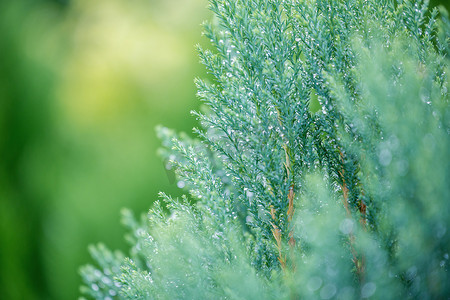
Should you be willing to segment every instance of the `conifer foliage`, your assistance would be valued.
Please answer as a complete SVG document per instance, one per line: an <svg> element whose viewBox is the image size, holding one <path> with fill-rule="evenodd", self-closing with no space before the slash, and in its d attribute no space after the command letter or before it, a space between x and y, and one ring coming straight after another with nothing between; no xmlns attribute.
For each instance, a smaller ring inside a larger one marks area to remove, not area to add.
<svg viewBox="0 0 450 300"><path fill-rule="evenodd" d="M126 210L123 218L131 233L129 239L132 246L128 255L112 252L101 245L90 249L99 266L84 266L81 271L85 284L81 291L89 298L102 299L316 299L404 298L441 299L450 296L449 258L450 232L450 162L450 115L448 89L450 24L446 10L428 10L427 1L333 0L210 0L210 7L216 16L212 23L205 23L205 35L211 40L214 50L199 49L201 60L213 77L212 81L197 79L198 95L205 105L201 112L193 112L201 126L195 130L196 138L179 135L166 128L157 128L166 150L161 154L170 161L188 195L178 200L161 193L161 200L139 222Z"/></svg>

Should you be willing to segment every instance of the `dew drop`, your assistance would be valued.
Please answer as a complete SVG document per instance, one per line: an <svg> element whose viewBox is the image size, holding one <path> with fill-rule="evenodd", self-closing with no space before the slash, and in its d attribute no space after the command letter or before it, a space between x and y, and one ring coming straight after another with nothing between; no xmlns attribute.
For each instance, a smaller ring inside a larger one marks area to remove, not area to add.
<svg viewBox="0 0 450 300"><path fill-rule="evenodd" d="M376 289L376 284L372 282L368 282L362 287L361 292L361 297L364 298L368 298L372 296L375 293Z"/></svg>
<svg viewBox="0 0 450 300"><path fill-rule="evenodd" d="M313 292L317 290L321 287L322 283L322 279L321 278L316 276L317 277L313 277L308 280L307 287L311 292Z"/></svg>
<svg viewBox="0 0 450 300"><path fill-rule="evenodd" d="M184 188L185 186L185 182L183 181L178 181L177 183L177 187L180 188Z"/></svg>

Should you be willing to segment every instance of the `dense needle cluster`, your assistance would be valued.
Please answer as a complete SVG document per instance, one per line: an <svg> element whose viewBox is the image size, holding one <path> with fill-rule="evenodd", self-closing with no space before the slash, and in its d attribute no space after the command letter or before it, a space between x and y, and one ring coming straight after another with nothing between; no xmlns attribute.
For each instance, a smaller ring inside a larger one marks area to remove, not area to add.
<svg viewBox="0 0 450 300"><path fill-rule="evenodd" d="M450 23L446 11L428 10L427 1L331 0L210 0L210 7L216 16L213 22L205 24L205 35L211 40L214 50L199 49L201 60L210 72L212 81L197 79L198 94L204 105L202 112L194 112L201 126L195 130L196 139L180 136L165 128L157 129L167 149L162 155L169 158L188 194L180 200L161 194L162 204L156 202L152 210L138 223L128 212L124 212L124 222L131 230L130 240L132 247L128 256L111 252L101 245L91 249L99 267L87 266L82 269L85 295L98 299L311 299L408 298L433 299L447 297L450 293L449 260L450 226L450 176L450 115L448 89Z"/></svg>

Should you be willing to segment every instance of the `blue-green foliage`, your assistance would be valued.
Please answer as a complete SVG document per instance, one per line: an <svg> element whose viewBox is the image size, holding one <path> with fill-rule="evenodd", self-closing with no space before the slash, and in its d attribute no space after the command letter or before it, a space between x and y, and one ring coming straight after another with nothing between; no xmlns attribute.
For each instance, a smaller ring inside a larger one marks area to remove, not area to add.
<svg viewBox="0 0 450 300"><path fill-rule="evenodd" d="M213 83L197 79L198 95L205 105L203 112L194 112L202 126L195 130L199 139L181 138L168 129L158 128L165 146L173 148L162 153L176 169L180 184L190 193L180 201L161 194L164 205L157 204L139 224L125 212L125 222L132 231L130 256L125 260L100 247L93 252L102 269L84 268L82 274L90 290L87 294L99 299L115 295L127 299L306 299L409 298L434 299L450 295L448 268L450 237L448 230L450 223L450 175L450 114L448 93L449 51L449 21L445 11L428 11L426 1L293 1L225 1L213 0L209 2L216 18L212 24L205 24L205 34L214 46L215 51L199 49L201 59L214 78ZM166 215L162 207L167 207L171 213Z"/></svg>

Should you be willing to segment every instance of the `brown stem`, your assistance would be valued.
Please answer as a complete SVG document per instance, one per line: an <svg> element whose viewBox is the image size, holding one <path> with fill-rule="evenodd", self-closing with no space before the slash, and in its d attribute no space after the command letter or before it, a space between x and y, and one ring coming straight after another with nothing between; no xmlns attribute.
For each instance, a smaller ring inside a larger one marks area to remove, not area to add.
<svg viewBox="0 0 450 300"><path fill-rule="evenodd" d="M352 254L353 258L353 262L356 268L356 273L361 284L364 280L365 259L363 255L359 256L354 246L355 241L355 237L352 232L349 235L349 240L350 250ZM342 170L338 172L342 182L341 187L343 194L343 202L348 218L352 219L351 211L350 211L348 203L348 193L349 191L345 180L344 173L344 167ZM359 204L359 210L361 214L360 221L365 229L365 220L366 206L362 200L361 200ZM342 162L344 162L344 155L340 150L340 157Z"/></svg>
<svg viewBox="0 0 450 300"><path fill-rule="evenodd" d="M292 182L290 186L287 198L288 202L288 209L287 213L288 219L288 225L290 225L292 221L294 212L294 195L295 197L294 188L294 181L291 177L291 162L289 153L289 149L287 143L282 146L285 151L285 160L284 164L286 171L286 180L291 180ZM273 228L272 232L274 236L276 241L279 254L278 260L280 261L283 270L287 269L286 268L286 257L283 258L282 252L281 233L279 229L276 225L272 224ZM294 248L296 243L293 230L292 228L288 235L289 240L288 241L289 246L291 255L291 259L292 263L294 262L293 256L294 252ZM278 121L281 127L282 127L281 113L277 108ZM273 220L275 221L275 211L272 205L271 210L271 215ZM293 263L293 268L296 266Z"/></svg>
<svg viewBox="0 0 450 300"><path fill-rule="evenodd" d="M272 232L273 235L275 239L277 248L279 254L278 259L280 263L283 270L284 272L286 269L286 258L282 256L282 245L281 232L279 228L273 223L271 223L273 227ZM270 208L270 213L273 220L276 221L275 210L272 205Z"/></svg>

